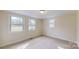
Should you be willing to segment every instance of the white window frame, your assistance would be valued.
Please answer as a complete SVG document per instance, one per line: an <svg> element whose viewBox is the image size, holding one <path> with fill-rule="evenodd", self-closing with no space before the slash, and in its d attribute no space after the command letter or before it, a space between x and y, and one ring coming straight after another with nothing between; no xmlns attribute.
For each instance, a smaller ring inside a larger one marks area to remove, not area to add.
<svg viewBox="0 0 79 59"><path fill-rule="evenodd" d="M49 19L49 28L54 28L55 26L55 19Z"/></svg>
<svg viewBox="0 0 79 59"><path fill-rule="evenodd" d="M36 20L34 18L30 18L29 21L28 31L29 30L31 32L36 30ZM34 21L35 24L32 23L31 20ZM32 28L29 28L30 27Z"/></svg>
<svg viewBox="0 0 79 59"><path fill-rule="evenodd" d="M10 16L9 27L9 31L12 32L20 32L24 31L24 21L23 17L19 16ZM22 18L22 24L12 24L11 19L12 21L11 17L15 17ZM22 30L16 31L12 31L11 27L13 26L11 25L22 26Z"/></svg>

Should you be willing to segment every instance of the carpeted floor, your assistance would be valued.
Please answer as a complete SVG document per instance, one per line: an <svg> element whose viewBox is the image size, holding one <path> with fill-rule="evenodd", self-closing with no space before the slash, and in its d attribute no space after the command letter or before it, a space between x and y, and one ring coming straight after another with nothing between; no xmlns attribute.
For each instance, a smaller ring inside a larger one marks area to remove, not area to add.
<svg viewBox="0 0 79 59"><path fill-rule="evenodd" d="M56 39L50 38L45 36L41 36L43 37L40 37L30 40L18 43L19 44L16 44L10 45L2 48L7 49L77 49L78 48L76 44L73 44L77 47L71 47L70 43L67 41Z"/></svg>

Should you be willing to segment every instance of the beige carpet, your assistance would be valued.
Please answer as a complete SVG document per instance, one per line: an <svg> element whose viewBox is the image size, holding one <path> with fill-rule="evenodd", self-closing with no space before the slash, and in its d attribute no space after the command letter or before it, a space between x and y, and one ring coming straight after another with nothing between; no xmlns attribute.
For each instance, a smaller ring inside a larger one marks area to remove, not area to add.
<svg viewBox="0 0 79 59"><path fill-rule="evenodd" d="M48 38L50 37L41 36L43 37L39 37L28 41L20 42L21 43L10 45L2 48L9 49L70 49L74 47L71 47L69 42L63 40ZM77 47L76 47L74 48L79 48Z"/></svg>

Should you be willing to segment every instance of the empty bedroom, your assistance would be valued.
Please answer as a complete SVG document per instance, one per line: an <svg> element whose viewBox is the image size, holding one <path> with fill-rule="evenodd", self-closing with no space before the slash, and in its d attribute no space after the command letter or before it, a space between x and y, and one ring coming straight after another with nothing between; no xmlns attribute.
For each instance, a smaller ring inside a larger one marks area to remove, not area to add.
<svg viewBox="0 0 79 59"><path fill-rule="evenodd" d="M77 10L0 10L0 49L78 49L79 45L79 33L78 35L79 31L79 11Z"/></svg>

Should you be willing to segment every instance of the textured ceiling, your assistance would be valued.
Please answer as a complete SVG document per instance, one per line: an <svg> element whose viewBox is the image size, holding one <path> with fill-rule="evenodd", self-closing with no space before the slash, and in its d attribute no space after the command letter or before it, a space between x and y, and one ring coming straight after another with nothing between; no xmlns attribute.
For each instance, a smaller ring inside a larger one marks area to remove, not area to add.
<svg viewBox="0 0 79 59"><path fill-rule="evenodd" d="M70 10L47 10L47 13L45 14L41 14L39 10L8 10L6 11L16 13L20 14L32 17L37 18L43 19L50 18L64 14L69 13L74 11Z"/></svg>

